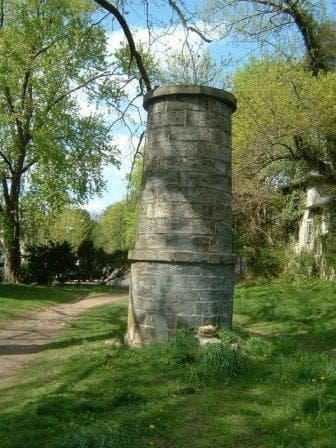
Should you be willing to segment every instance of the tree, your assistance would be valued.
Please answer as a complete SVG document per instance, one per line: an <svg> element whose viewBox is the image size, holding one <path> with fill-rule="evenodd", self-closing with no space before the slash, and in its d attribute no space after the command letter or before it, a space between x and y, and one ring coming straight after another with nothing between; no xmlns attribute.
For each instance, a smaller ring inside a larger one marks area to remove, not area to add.
<svg viewBox="0 0 336 448"><path fill-rule="evenodd" d="M99 24L94 23L94 7L90 0L28 0L23 4L21 0L2 1L0 11L0 49L1 53L0 64L0 169L2 192L2 203L0 211L3 222L6 266L5 271L6 281L19 281L21 217L25 210L21 207L23 196L27 197L25 204L35 203L49 211L58 207L68 201L83 201L92 193L101 191L103 187L101 172L102 162L116 163L115 152L111 144L109 128L98 114L84 116L79 113L80 103L78 92L84 92L91 101L108 97L112 101L116 98L118 91L114 82L109 80L116 68L107 66L105 34Z"/></svg>
<svg viewBox="0 0 336 448"><path fill-rule="evenodd" d="M118 250L125 251L133 248L135 243L137 223L139 214L142 171L142 158L139 153L135 158L131 171L127 176L128 188L127 197L123 200L109 206L104 212L97 223L93 232L95 245L110 253Z"/></svg>
<svg viewBox="0 0 336 448"><path fill-rule="evenodd" d="M183 45L187 50L188 55L186 56L183 51L178 55L184 54L184 58L188 58L188 63L192 63L192 69L184 72L183 77L187 76L200 84L197 67L201 68L201 64L196 60L197 56L189 43L189 37L190 33L194 33L201 39L206 42L210 43L211 41L200 29L197 24L197 17L195 13L191 13L187 5L182 1L180 6L175 0L163 0L156 2L149 2L146 0L141 0L137 2L137 6L144 10L143 19L148 30L148 47L150 47L155 41L153 30L155 26L160 29L165 29L166 35L173 34L178 24L182 25L185 33L185 39ZM158 75L158 71L156 66L153 67L152 60L144 49L142 45L136 45L133 33L131 28L126 20L129 4L124 1L118 2L116 6L111 2L107 0L95 0L95 2L112 15L117 21L122 29L127 42L127 48L126 52L127 58L124 66L129 74L134 70L135 65L139 74L138 78L141 90L152 91L153 76ZM209 59L205 53L203 56L203 66L208 66L207 70L209 73ZM163 21L162 14L163 8L171 13ZM185 60L182 65L185 66ZM158 79L162 79L160 75ZM154 7L154 14L152 10Z"/></svg>
<svg viewBox="0 0 336 448"><path fill-rule="evenodd" d="M78 281L83 280L92 280L97 277L95 276L97 269L95 265L96 257L96 249L93 240L89 238L85 238L80 244L77 251L78 261L78 270L77 275Z"/></svg>
<svg viewBox="0 0 336 448"><path fill-rule="evenodd" d="M234 117L233 138L235 175L250 178L255 177L265 184L275 187L303 187L311 182L327 184L332 188L336 188L336 136L335 132L336 112L334 106L334 93L336 89L336 74L332 72L322 72L315 76L306 71L302 66L282 61L266 60L262 61L252 61L235 75L235 94L239 97L238 110Z"/></svg>
<svg viewBox="0 0 336 448"><path fill-rule="evenodd" d="M92 240L87 239L82 242L77 251L78 259L78 267L77 276L78 280L98 280L102 283L106 283L108 281L114 281L122 278L129 268L129 262L127 258L127 251L117 250L111 253L106 252L103 248L97 248Z"/></svg>
<svg viewBox="0 0 336 448"><path fill-rule="evenodd" d="M167 59L167 67L162 74L161 78L164 82L178 84L190 84L188 83L203 85L219 85L221 88L225 82L222 67L216 65L211 56L209 51L194 47L188 46L187 49L172 53Z"/></svg>
<svg viewBox="0 0 336 448"><path fill-rule="evenodd" d="M73 250L76 252L83 240L91 239L94 226L94 223L91 218L89 213L85 210L78 208L66 208L57 216L50 220L45 229L43 229L43 237L40 232L40 239L49 240L55 242L60 242L67 240L70 244Z"/></svg>
<svg viewBox="0 0 336 448"><path fill-rule="evenodd" d="M335 68L336 52L335 40L336 34L335 21L329 20L325 13L327 3L323 0L315 2L307 0L210 0L207 3L206 13L208 20L217 22L221 26L224 22L225 26L224 35L233 35L240 38L257 41L263 45L274 47L283 51L288 49L292 42L295 35L294 30L298 32L305 49L307 65L313 74L317 75L320 70L327 71ZM286 42L287 48L283 48Z"/></svg>
<svg viewBox="0 0 336 448"><path fill-rule="evenodd" d="M277 250L288 243L290 236L294 236L305 205L304 187L312 184L321 183L329 186L329 193L335 190L336 184L335 146L330 146L330 141L335 138L335 126L336 114L333 105L334 92L336 88L336 74L331 72L321 72L315 77L301 65L279 60L269 59L261 61L253 60L236 73L234 80L235 93L239 99L237 111L233 118L233 176L234 180L233 211L236 251L245 256L254 268L264 275L271 270L275 273L278 269L276 256Z"/></svg>
<svg viewBox="0 0 336 448"><path fill-rule="evenodd" d="M95 238L94 239L96 245L108 252L112 252L119 249L122 250L127 250L125 234L126 232L125 217L127 205L125 201L119 201L109 206L102 215L94 231Z"/></svg>

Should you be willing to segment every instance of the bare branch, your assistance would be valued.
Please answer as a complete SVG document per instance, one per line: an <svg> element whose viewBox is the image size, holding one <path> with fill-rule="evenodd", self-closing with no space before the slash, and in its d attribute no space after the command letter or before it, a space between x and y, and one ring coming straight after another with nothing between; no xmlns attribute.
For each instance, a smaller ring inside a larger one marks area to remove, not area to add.
<svg viewBox="0 0 336 448"><path fill-rule="evenodd" d="M312 73L316 76L320 70L327 70L327 65L323 59L321 48L321 43L318 36L319 30L319 26L312 14L306 7L306 9L301 6L298 1L286 0L281 1L267 0L235 0L239 3L258 4L270 9L264 13L276 12L282 14L286 14L291 17L295 24L303 39L309 59L310 66Z"/></svg>
<svg viewBox="0 0 336 448"><path fill-rule="evenodd" d="M188 24L181 10L177 5L175 1L171 0L168 0L168 3L175 12L179 18L185 30L190 31L195 33L203 40L208 43L212 43L212 40L206 37L201 31L196 28L189 25Z"/></svg>
<svg viewBox="0 0 336 448"><path fill-rule="evenodd" d="M151 85L147 71L143 63L142 58L139 52L137 51L133 36L127 23L125 19L118 9L108 1L104 0L95 0L99 5L110 12L118 21L124 33L127 40L130 52L130 63L134 57L142 79L148 92L152 90Z"/></svg>
<svg viewBox="0 0 336 448"><path fill-rule="evenodd" d="M141 146L146 133L146 131L143 131L140 136L139 139L135 152L133 157L131 169L131 173L133 173L134 168L136 160L137 155L139 155ZM128 198L129 194L129 184L128 182L126 198Z"/></svg>

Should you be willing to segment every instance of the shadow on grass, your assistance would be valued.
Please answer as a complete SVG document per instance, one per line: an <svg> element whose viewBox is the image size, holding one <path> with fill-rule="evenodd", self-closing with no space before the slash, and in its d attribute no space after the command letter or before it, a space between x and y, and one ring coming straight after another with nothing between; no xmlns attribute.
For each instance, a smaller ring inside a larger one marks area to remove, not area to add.
<svg viewBox="0 0 336 448"><path fill-rule="evenodd" d="M332 349L336 347L336 309L334 305L336 297L336 285L331 282L317 282L312 284L302 283L295 283L291 285L273 284L266 286L259 286L247 288L240 286L236 289L235 306L235 312L239 314L244 326L254 332L269 335L273 334L306 346L310 345L321 351Z"/></svg>
<svg viewBox="0 0 336 448"><path fill-rule="evenodd" d="M0 296L5 298L9 298L15 300L33 300L37 301L46 300L58 303L66 301L74 297L74 291L70 288L55 287L51 287L31 285L22 285L0 284ZM78 294L84 292L84 288L82 291L78 289Z"/></svg>
<svg viewBox="0 0 336 448"><path fill-rule="evenodd" d="M87 317L83 316L76 319L69 325L69 329L64 329L57 338L50 342L51 337L59 333L62 329L52 327L47 333L48 322L39 330L37 326L32 330L18 330L12 337L9 343L0 343L0 355L32 354L47 350L66 348L77 345L90 342L101 341L111 338L117 338L121 344L126 331L125 322L125 310L126 304L112 306L113 312L108 306L104 307L104 311L100 311L87 313ZM72 315L60 310L56 313L71 319ZM32 329L35 321L28 315L27 320L32 322ZM15 343L15 339L24 340L24 342ZM85 320L85 325L80 323Z"/></svg>
<svg viewBox="0 0 336 448"><path fill-rule="evenodd" d="M7 398L0 398L1 405L0 432L1 448L143 448L151 446L158 448L206 448L210 446L230 448L236 447L245 448L334 448L336 444L334 429L335 414L336 368L326 355L308 353L302 358L302 353L295 346L289 347L286 340L276 345L272 337L267 345L247 336L241 343L257 354L251 362L251 368L243 369L236 377L228 379L224 374L216 384L195 385L191 380L189 367L193 357L185 356L184 347L178 346L178 352L168 353L164 344L140 350L127 348L113 349L107 346L90 343L69 352L69 358L58 367L57 351L43 353L44 375L36 367L35 378L30 372L29 381L11 385L3 389ZM101 334L113 333L114 337L121 338L125 330L126 305L115 305L92 311L77 320L67 333L54 343L64 343L65 357L73 339L87 342ZM105 330L113 324L113 329Z"/></svg>
<svg viewBox="0 0 336 448"><path fill-rule="evenodd" d="M216 446L230 448L237 446L244 448L271 447L308 448L335 447L330 415L334 410L331 405L319 420L319 397L315 392L305 400L295 384L291 387L273 385L264 381L265 362L260 362L251 372L244 374L231 384L222 384L215 387L193 388L179 369L163 369L159 372L139 354L128 348L108 353L97 359L87 358L85 366L82 359L64 371L63 382L51 392L25 403L15 411L4 411L0 424L3 443L2 448L41 448L47 446L51 448L127 448L131 447L144 448L149 446L179 448ZM21 431L12 431L16 426Z"/></svg>

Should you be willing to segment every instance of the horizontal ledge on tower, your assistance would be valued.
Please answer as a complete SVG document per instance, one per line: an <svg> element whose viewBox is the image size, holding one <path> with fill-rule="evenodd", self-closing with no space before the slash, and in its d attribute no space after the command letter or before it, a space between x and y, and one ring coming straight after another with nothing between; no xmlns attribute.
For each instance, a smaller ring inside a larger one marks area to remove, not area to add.
<svg viewBox="0 0 336 448"><path fill-rule="evenodd" d="M201 95L211 97L223 102L229 105L234 113L237 107L237 101L235 96L231 93L224 90L207 86L202 85L186 84L177 85L171 84L173 85L168 85L159 87L147 93L144 97L143 106L147 110L149 103L155 100L161 99L168 96L175 95L190 95L194 96Z"/></svg>
<svg viewBox="0 0 336 448"><path fill-rule="evenodd" d="M128 258L130 261L155 262L191 263L206 263L211 264L234 265L237 259L236 255L232 254L202 252L180 251L171 251L167 250L163 251L157 250L130 250L128 254Z"/></svg>

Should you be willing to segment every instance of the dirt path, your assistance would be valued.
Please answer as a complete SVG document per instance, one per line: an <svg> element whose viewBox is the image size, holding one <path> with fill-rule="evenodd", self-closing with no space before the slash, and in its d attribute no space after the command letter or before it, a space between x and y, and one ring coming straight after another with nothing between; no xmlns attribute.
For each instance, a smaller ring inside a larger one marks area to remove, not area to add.
<svg viewBox="0 0 336 448"><path fill-rule="evenodd" d="M59 304L47 309L31 311L25 314L9 320L0 323L0 383L12 376L16 368L25 365L31 361L34 354L42 350L50 341L54 337L71 321L86 310L94 307L106 304L123 301L128 297L126 293L116 294L111 294L106 293L95 295L70 303Z"/></svg>

